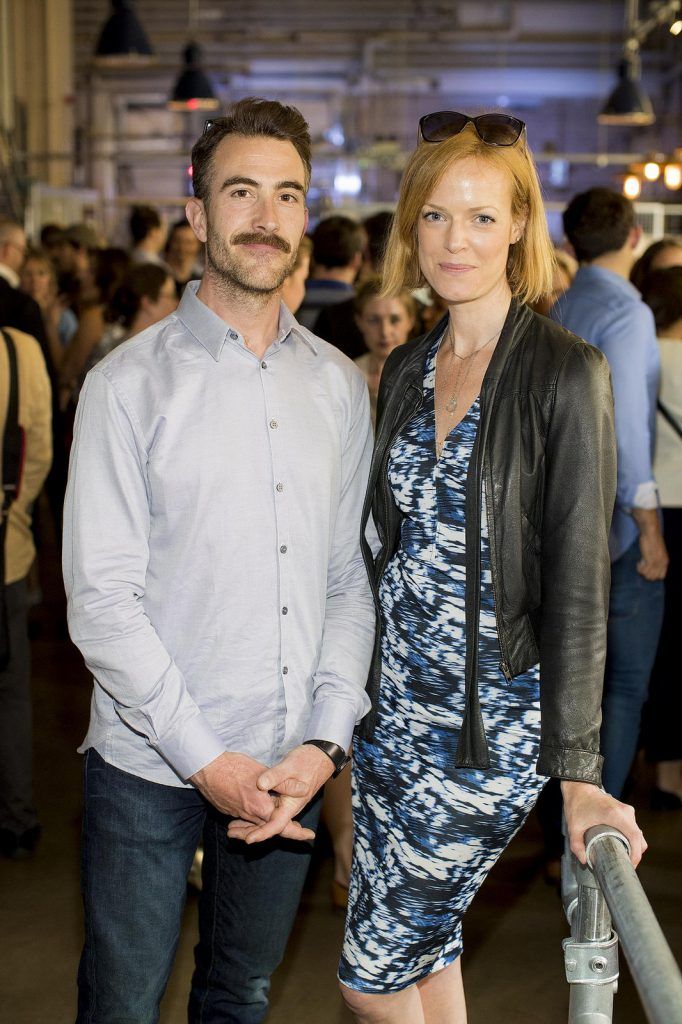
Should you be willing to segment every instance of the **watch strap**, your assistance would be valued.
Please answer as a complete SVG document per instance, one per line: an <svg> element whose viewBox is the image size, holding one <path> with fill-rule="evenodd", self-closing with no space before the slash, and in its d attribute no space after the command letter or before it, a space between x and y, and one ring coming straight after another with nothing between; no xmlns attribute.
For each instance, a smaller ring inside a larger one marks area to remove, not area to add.
<svg viewBox="0 0 682 1024"><path fill-rule="evenodd" d="M332 778L337 777L349 763L350 759L343 747L333 742L329 741L314 739L305 740L303 745L311 745L315 746L328 756L334 765L334 772Z"/></svg>

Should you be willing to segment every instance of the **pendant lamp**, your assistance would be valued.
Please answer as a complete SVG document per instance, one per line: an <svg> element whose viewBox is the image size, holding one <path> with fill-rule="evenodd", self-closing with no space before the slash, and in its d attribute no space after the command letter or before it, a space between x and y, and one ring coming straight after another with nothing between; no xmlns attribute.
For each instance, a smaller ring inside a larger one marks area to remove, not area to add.
<svg viewBox="0 0 682 1024"><path fill-rule="evenodd" d="M120 67L154 63L156 59L148 37L136 14L134 0L111 0L112 13L104 24L97 43L94 58L97 64Z"/></svg>

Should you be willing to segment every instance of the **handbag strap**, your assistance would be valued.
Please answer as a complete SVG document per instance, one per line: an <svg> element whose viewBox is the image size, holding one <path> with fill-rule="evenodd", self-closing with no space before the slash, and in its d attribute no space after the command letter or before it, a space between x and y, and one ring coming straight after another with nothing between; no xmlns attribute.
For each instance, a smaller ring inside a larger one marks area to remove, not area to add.
<svg viewBox="0 0 682 1024"><path fill-rule="evenodd" d="M19 491L24 455L24 432L18 423L19 397L19 383L16 347L10 334L2 328L1 332L6 346L9 366L9 389L6 420L2 438L2 503L0 507L0 670L4 670L8 665L10 656L10 643L5 588L5 551L8 516L10 508Z"/></svg>
<svg viewBox="0 0 682 1024"><path fill-rule="evenodd" d="M659 399L657 403L657 407L659 412L675 432L680 439L682 439L682 429L677 421L667 408L663 404Z"/></svg>

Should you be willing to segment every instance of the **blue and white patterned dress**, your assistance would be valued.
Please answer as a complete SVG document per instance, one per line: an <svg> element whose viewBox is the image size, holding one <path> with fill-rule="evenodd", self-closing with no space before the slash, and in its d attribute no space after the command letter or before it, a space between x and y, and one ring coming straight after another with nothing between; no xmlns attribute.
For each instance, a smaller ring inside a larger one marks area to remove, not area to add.
<svg viewBox="0 0 682 1024"><path fill-rule="evenodd" d="M540 738L539 673L537 667L507 683L501 671L484 507L482 519L482 554L479 689L491 761L489 770L454 768L454 758L464 710L465 620L465 480L479 421L478 399L446 442L440 460L436 463L434 403L437 341L426 357L423 407L396 437L389 458L389 484L404 515L400 545L380 584L385 626L382 642L381 706L373 740L356 739L353 752L355 844L346 930L339 977L350 988L377 993L397 991L452 963L462 951L461 921L464 913L493 864L525 820L546 780L535 773Z"/></svg>

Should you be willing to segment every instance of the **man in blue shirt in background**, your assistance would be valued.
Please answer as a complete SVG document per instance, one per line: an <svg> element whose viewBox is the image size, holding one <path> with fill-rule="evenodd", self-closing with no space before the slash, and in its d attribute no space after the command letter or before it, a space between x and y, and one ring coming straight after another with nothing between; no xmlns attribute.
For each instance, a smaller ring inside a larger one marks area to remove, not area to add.
<svg viewBox="0 0 682 1024"><path fill-rule="evenodd" d="M615 191L595 187L573 198L563 215L564 230L581 266L571 287L552 308L550 316L606 354L610 366L614 394L618 466L617 496L610 537L612 576L602 723L603 782L606 791L620 798L636 750L641 714L659 638L663 611L663 582L669 562L660 526L657 491L652 470L655 436L656 403L659 377L659 359L653 315L629 280L641 232L631 202Z"/></svg>

